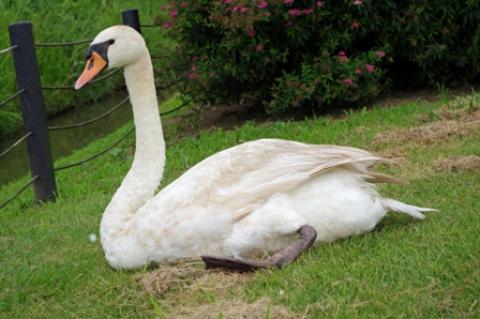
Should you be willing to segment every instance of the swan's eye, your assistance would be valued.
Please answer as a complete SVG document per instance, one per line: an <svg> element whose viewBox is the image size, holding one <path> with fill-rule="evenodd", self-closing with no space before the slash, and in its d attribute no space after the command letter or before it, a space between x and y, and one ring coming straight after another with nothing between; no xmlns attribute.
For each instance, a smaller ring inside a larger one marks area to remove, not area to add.
<svg viewBox="0 0 480 319"><path fill-rule="evenodd" d="M111 45L115 43L115 40L114 39L110 39L109 41L108 39L108 44Z"/></svg>

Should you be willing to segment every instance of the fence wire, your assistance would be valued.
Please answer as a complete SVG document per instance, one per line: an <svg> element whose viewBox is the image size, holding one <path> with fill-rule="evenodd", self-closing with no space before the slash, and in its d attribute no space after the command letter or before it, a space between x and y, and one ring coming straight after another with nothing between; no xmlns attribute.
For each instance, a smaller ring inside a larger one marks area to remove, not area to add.
<svg viewBox="0 0 480 319"><path fill-rule="evenodd" d="M160 86L156 86L157 89L166 89L171 87L176 84L180 82L180 78L178 79L177 79L171 82ZM158 79L157 81L155 81L156 84L160 82Z"/></svg>
<svg viewBox="0 0 480 319"><path fill-rule="evenodd" d="M13 46L3 49L0 50L0 54L4 54L12 51L17 48L18 48L18 45L13 45Z"/></svg>
<svg viewBox="0 0 480 319"><path fill-rule="evenodd" d="M119 72L121 69L119 68L95 79L87 83L90 84L94 84L104 80ZM72 85L70 86L42 86L42 89L45 90L74 90L74 86Z"/></svg>
<svg viewBox="0 0 480 319"><path fill-rule="evenodd" d="M86 121L67 125L59 126L49 126L48 129L50 131L62 130L81 127L91 124L107 116L118 109L122 106L129 100L129 96L123 99L123 100L113 107L104 113L96 117Z"/></svg>
<svg viewBox="0 0 480 319"><path fill-rule="evenodd" d="M1 107L7 104L11 101L13 100L21 94L25 92L26 90L24 89L22 89L20 90L8 97L0 103L0 107Z"/></svg>
<svg viewBox="0 0 480 319"><path fill-rule="evenodd" d="M54 171L58 171L78 166L88 162L106 153L123 141L135 131L135 127L133 127L121 138L105 149L97 153L82 160L72 163L61 166L56 167L55 166ZM180 106L166 112L161 113L161 115L166 115L174 112L182 108L187 105L192 101L190 100L183 102Z"/></svg>
<svg viewBox="0 0 480 319"><path fill-rule="evenodd" d="M33 183L40 177L37 175L33 177L16 192L0 205L0 209L4 208L7 205L16 198L24 191Z"/></svg>
<svg viewBox="0 0 480 319"><path fill-rule="evenodd" d="M32 132L29 132L27 133L21 137L16 141L9 147L0 154L0 158L1 158L7 154L11 151L22 142L32 134Z"/></svg>
<svg viewBox="0 0 480 319"><path fill-rule="evenodd" d="M35 43L35 46L38 47L55 47L70 46L88 43L92 42L92 40L90 39L87 39L83 40L74 41L66 42L61 42L43 43Z"/></svg>
<svg viewBox="0 0 480 319"><path fill-rule="evenodd" d="M192 102L192 100L186 100L188 101L184 101L182 104L175 108L171 110L161 113L159 114L162 116L170 114L179 110Z"/></svg>
<svg viewBox="0 0 480 319"><path fill-rule="evenodd" d="M112 149L117 145L127 138L132 132L134 132L135 128L134 127L128 131L126 135L125 135L106 149L95 154L82 160L72 163L61 166L54 168L54 171L58 171L70 168L81 165L94 159L104 154Z"/></svg>

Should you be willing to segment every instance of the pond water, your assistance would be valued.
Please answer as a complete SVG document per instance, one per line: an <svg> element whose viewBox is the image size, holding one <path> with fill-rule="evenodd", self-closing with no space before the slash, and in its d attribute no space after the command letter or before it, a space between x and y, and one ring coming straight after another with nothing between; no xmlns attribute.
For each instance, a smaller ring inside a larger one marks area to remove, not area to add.
<svg viewBox="0 0 480 319"><path fill-rule="evenodd" d="M128 102L117 110L105 117L87 126L72 129L55 131L49 132L53 159L65 156L99 138L107 135L123 125L132 119L132 112L130 103ZM85 121L95 117L105 112L123 100L127 95L127 91L118 91L114 95L100 100L95 103L77 107L73 110L48 120L48 126L66 125ZM26 143L23 142L7 155L0 159L0 186L25 175L30 174L29 165L26 148ZM22 131L6 139L0 141L0 151L3 151L23 135Z"/></svg>

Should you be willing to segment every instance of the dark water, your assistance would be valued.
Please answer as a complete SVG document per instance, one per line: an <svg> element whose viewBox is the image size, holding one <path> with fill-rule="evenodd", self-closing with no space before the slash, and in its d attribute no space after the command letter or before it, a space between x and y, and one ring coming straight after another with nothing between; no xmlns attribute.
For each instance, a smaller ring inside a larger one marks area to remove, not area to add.
<svg viewBox="0 0 480 319"><path fill-rule="evenodd" d="M56 159L65 156L99 138L107 135L123 125L132 119L131 103L127 102L119 109L110 114L106 117L86 126L67 130L53 131L49 132L53 158ZM97 116L105 112L124 99L128 94L124 91L119 91L113 96L100 100L96 103L77 107L72 111L48 120L48 126L71 124L88 120ZM0 186L8 182L16 179L29 173L29 166L26 148L26 143L23 142L7 155L0 159ZM4 150L24 134L21 131L17 134L7 139L0 141L0 152Z"/></svg>

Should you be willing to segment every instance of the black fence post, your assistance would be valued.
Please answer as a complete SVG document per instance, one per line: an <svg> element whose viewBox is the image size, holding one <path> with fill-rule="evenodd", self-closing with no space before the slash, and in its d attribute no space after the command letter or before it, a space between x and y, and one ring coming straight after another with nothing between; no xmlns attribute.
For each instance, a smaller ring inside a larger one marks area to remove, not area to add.
<svg viewBox="0 0 480 319"><path fill-rule="evenodd" d="M20 90L26 90L21 96L21 106L25 132L32 132L27 141L27 148L32 176L39 176L33 185L36 201L43 201L56 200L56 185L46 119L46 113L41 86L39 70L36 57L32 26L31 22L19 22L9 26L9 31L11 44L19 47L13 51L14 62L18 88Z"/></svg>
<svg viewBox="0 0 480 319"><path fill-rule="evenodd" d="M124 25L127 25L133 28L140 33L141 33L141 28L138 10L136 9L129 9L131 10L126 10L122 12L122 20Z"/></svg>

